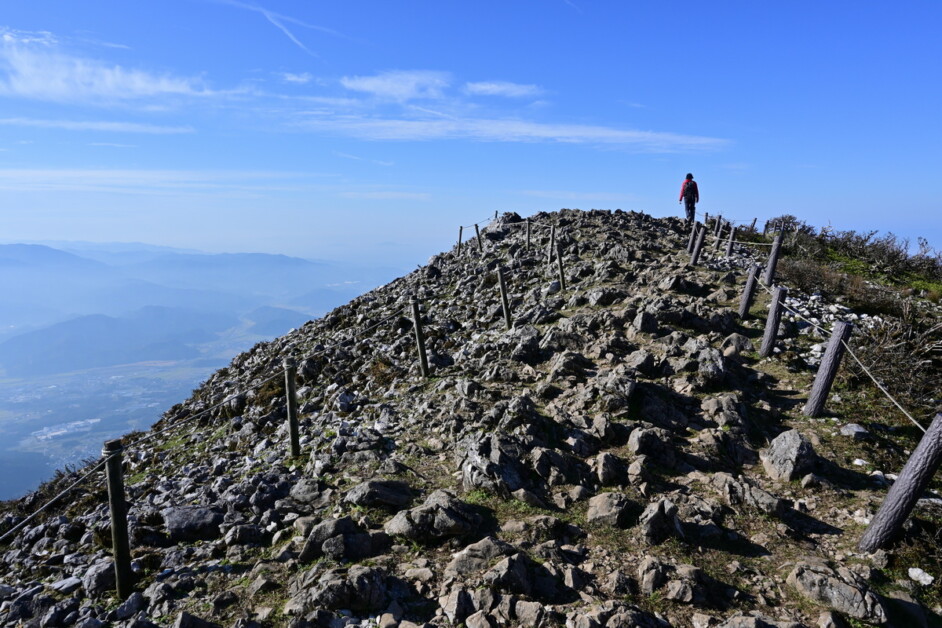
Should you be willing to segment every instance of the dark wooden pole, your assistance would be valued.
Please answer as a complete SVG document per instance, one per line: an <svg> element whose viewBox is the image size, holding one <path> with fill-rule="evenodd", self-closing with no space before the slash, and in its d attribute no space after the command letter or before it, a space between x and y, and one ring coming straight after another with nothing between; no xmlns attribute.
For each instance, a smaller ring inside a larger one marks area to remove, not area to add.
<svg viewBox="0 0 942 628"><path fill-rule="evenodd" d="M285 371L285 385L287 404L289 436L290 442L290 449L292 457L298 457L301 453L299 437L298 408L296 388L296 382L297 366L295 360L290 358L285 358L283 364Z"/></svg>
<svg viewBox="0 0 942 628"><path fill-rule="evenodd" d="M560 285L560 289L564 292L567 288L565 278L565 277L561 245L557 245L557 256L558 273Z"/></svg>
<svg viewBox="0 0 942 628"><path fill-rule="evenodd" d="M722 238L721 237L723 227L722 224L720 228L714 235L714 242L712 248L713 253L714 257L719 248L719 244Z"/></svg>
<svg viewBox="0 0 942 628"><path fill-rule="evenodd" d="M692 253L699 227L699 223L695 220L691 223L691 230L690 235L688 240L687 251L688 254Z"/></svg>
<svg viewBox="0 0 942 628"><path fill-rule="evenodd" d="M698 263L707 229L705 224L699 231L694 248L689 261L690 265L695 265Z"/></svg>
<svg viewBox="0 0 942 628"><path fill-rule="evenodd" d="M757 264L753 264L750 269L742 294L738 314L738 316L741 320L746 318L751 307L757 285L758 274L761 267Z"/></svg>
<svg viewBox="0 0 942 628"><path fill-rule="evenodd" d="M767 286L771 286L773 284L777 263L779 256L782 240L782 234L780 233L775 236L763 279L763 283Z"/></svg>
<svg viewBox="0 0 942 628"><path fill-rule="evenodd" d="M128 534L127 509L125 497L122 466L123 450L120 439L116 439L105 442L101 455L107 457L106 472L110 512L112 543L116 580L116 590L118 598L122 600L127 599L132 593L132 579L130 549Z"/></svg>
<svg viewBox="0 0 942 628"><path fill-rule="evenodd" d="M765 221L763 230L762 234L764 238L767 234L769 227L769 221Z"/></svg>
<svg viewBox="0 0 942 628"><path fill-rule="evenodd" d="M548 253L547 263L552 263L554 253L556 246L555 242L556 240L556 226L552 224L550 235L550 241L547 253Z"/></svg>
<svg viewBox="0 0 942 628"><path fill-rule="evenodd" d="M820 416L823 412L826 400L836 375L845 351L845 343L849 338L852 328L850 322L836 322L830 340L815 378L809 398L803 409L803 414L812 417Z"/></svg>
<svg viewBox="0 0 942 628"><path fill-rule="evenodd" d="M755 217L752 222L751 226L750 227L750 231L752 232L756 231L755 230L757 219L757 217Z"/></svg>
<svg viewBox="0 0 942 628"><path fill-rule="evenodd" d="M463 226L459 226L459 235L457 245L457 254L460 255L461 253L463 234Z"/></svg>
<svg viewBox="0 0 942 628"><path fill-rule="evenodd" d="M425 341L421 324L421 316L417 297L413 296L410 299L413 318L417 348L419 356L421 373L423 377L429 377L429 369L425 345Z"/></svg>
<svg viewBox="0 0 942 628"><path fill-rule="evenodd" d="M477 223L475 223L476 238L478 247L480 253L483 253L483 246L481 237L479 227Z"/></svg>
<svg viewBox="0 0 942 628"><path fill-rule="evenodd" d="M858 549L863 552L871 553L887 545L898 532L918 500L923 494L942 461L942 414L937 414L929 428L900 473L897 480L890 489L880 508L859 542Z"/></svg>
<svg viewBox="0 0 942 628"><path fill-rule="evenodd" d="M498 210L495 210L494 215L494 220L496 221L498 217Z"/></svg>
<svg viewBox="0 0 942 628"><path fill-rule="evenodd" d="M783 286L776 286L773 291L771 306L767 320L763 340L759 354L763 358L768 357L772 354L777 337L782 315L784 301L787 294L787 288Z"/></svg>
<svg viewBox="0 0 942 628"><path fill-rule="evenodd" d="M506 285L504 270L502 266L498 266L497 271L497 275L501 300L506 326L508 330L512 329L513 325Z"/></svg>
<svg viewBox="0 0 942 628"><path fill-rule="evenodd" d="M727 258L731 257L734 240L734 238L736 231L736 227L731 227L726 247L725 253L725 257Z"/></svg>
<svg viewBox="0 0 942 628"><path fill-rule="evenodd" d="M714 230L714 235L719 236L721 232L723 225L723 220L721 215L718 215L715 221Z"/></svg>

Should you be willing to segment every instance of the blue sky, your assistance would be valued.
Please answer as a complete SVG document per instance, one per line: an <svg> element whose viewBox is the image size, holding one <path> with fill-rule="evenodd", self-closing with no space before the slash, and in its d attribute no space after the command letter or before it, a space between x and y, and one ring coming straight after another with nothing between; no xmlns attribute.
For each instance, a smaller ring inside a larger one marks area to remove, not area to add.
<svg viewBox="0 0 942 628"><path fill-rule="evenodd" d="M691 170L701 185L701 210L747 221L790 212L814 225L889 231L914 240L921 234L942 249L939 185L942 3L933 2L880 3L800 2L590 2L586 0L475 2L164 0L157 2L32 0L6 3L0 19L0 203L4 217L3 241L68 240L135 241L215 251L265 251L315 258L352 259L410 267L452 244L459 226L508 209L528 213L565 207L641 210L658 216L681 212L676 200L682 176Z"/></svg>

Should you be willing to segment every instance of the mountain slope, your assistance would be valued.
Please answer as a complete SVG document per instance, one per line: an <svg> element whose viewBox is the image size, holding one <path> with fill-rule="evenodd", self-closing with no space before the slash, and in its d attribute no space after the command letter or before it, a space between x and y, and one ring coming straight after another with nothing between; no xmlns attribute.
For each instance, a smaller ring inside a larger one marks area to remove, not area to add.
<svg viewBox="0 0 942 628"><path fill-rule="evenodd" d="M802 361L819 337L796 319L785 321L779 357L760 361L749 346L761 336L761 320L737 321L731 313L746 256L689 267L682 224L634 213L564 211L530 217L536 234L528 251L519 218L508 214L485 231L481 255L474 246L441 254L417 271L364 295L293 332L238 356L145 434L127 437L127 492L139 596L109 609L108 513L99 476L61 508L63 516L22 530L4 555L8 625L50 613L75 612L74 619L186 625L184 610L223 625L358 625L791 626L846 621L916 625L933 617L934 592L897 582L910 566L940 573L930 504L889 553L856 556L854 545L886 488L852 461L857 457L895 471L914 441L891 416L868 420L870 441L837 434L830 419L810 422L798 413L812 375ZM282 359L297 359L303 456L293 459L288 451ZM431 378L418 372L410 296L421 300ZM802 442L794 479L777 464L782 443ZM546 255L550 224L563 253L564 288ZM496 270L505 268L514 328L505 329ZM847 311L806 302L822 322ZM36 498L8 506L28 512L42 502ZM52 584L74 576L80 589Z"/></svg>

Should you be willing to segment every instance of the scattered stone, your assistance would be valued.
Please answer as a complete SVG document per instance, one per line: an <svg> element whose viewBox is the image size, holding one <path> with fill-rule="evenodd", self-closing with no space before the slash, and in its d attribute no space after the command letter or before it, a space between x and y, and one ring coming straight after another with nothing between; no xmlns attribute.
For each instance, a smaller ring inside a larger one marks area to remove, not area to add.
<svg viewBox="0 0 942 628"><path fill-rule="evenodd" d="M839 567L836 571L822 562L811 563L802 561L797 563L787 578L788 584L797 590L804 597L860 620L876 624L884 624L887 620L886 612L878 596L871 591L865 581L845 567Z"/></svg>
<svg viewBox="0 0 942 628"><path fill-rule="evenodd" d="M796 430L789 430L776 437L761 457L766 472L773 480L791 481L811 471L815 464L817 457L811 444Z"/></svg>

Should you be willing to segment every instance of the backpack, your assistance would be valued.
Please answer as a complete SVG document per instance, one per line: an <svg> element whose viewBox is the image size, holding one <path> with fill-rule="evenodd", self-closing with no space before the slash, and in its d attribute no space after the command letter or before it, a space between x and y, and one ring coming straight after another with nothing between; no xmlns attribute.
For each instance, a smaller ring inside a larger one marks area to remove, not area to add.
<svg viewBox="0 0 942 628"><path fill-rule="evenodd" d="M696 201L697 195L697 190L696 183L692 179L686 181L684 189L684 198L686 202L692 203Z"/></svg>

